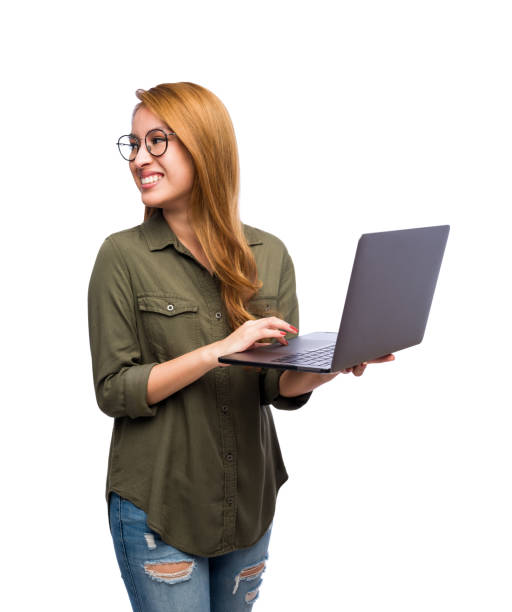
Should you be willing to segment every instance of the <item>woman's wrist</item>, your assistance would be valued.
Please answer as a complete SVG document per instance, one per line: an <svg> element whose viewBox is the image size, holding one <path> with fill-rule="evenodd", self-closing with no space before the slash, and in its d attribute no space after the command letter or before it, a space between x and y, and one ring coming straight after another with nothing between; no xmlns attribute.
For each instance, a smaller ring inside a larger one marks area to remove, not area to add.
<svg viewBox="0 0 512 612"><path fill-rule="evenodd" d="M282 397L294 397L306 393L331 380L339 374L339 372L329 373L321 373L307 372L292 370L285 370L279 380L279 392Z"/></svg>
<svg viewBox="0 0 512 612"><path fill-rule="evenodd" d="M218 357L222 355L222 348L221 341L218 341L205 345L200 349L202 352L202 356L205 363L209 368L212 369L221 365L218 361Z"/></svg>

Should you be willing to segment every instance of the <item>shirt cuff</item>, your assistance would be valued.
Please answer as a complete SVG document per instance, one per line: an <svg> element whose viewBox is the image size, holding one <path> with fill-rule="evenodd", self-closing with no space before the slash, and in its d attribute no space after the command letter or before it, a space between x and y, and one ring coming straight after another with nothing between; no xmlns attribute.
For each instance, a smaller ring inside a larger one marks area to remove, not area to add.
<svg viewBox="0 0 512 612"><path fill-rule="evenodd" d="M126 413L129 417L134 418L145 416L154 416L157 409L156 405L150 406L147 402L147 391L149 375L151 370L159 362L154 362L146 364L136 365L127 368L123 374L123 390L124 404Z"/></svg>
<svg viewBox="0 0 512 612"><path fill-rule="evenodd" d="M279 394L279 379L285 370L270 368L263 368L260 374L261 388L261 404L272 404L275 408L285 410L292 410L300 408L308 401L312 394L313 390L297 396L291 397L284 397Z"/></svg>

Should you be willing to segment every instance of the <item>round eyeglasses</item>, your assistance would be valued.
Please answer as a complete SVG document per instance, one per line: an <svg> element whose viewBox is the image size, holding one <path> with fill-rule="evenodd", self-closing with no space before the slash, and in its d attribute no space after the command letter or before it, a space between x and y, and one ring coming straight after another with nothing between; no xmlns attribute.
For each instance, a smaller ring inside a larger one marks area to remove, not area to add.
<svg viewBox="0 0 512 612"><path fill-rule="evenodd" d="M166 152L168 144L168 135L177 135L172 131L167 133L161 129L158 128L148 131L145 137L145 142L146 148L150 154L156 157L162 156ZM137 155L141 145L140 139L132 134L127 135L122 135L118 140L117 144L119 151L124 159L128 161L133 161Z"/></svg>

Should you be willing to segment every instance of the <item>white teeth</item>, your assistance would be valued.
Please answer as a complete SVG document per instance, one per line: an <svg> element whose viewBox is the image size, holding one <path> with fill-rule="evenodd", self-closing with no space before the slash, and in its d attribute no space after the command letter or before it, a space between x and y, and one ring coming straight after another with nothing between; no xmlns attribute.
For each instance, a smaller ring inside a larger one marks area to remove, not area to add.
<svg viewBox="0 0 512 612"><path fill-rule="evenodd" d="M152 183L156 182L162 178L162 176L160 175L155 174L148 177L141 178L141 184L145 184Z"/></svg>

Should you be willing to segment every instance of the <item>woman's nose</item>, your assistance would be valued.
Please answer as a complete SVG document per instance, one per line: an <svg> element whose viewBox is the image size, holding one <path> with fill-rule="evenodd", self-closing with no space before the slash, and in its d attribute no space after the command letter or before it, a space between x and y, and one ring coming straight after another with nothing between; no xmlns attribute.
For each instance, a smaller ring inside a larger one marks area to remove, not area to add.
<svg viewBox="0 0 512 612"><path fill-rule="evenodd" d="M137 167L140 166L149 161L151 161L151 155L148 151L145 145L145 143L141 143L141 144L137 152L134 162Z"/></svg>

